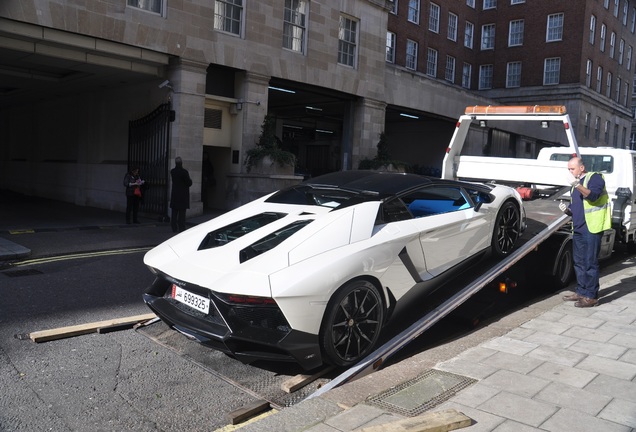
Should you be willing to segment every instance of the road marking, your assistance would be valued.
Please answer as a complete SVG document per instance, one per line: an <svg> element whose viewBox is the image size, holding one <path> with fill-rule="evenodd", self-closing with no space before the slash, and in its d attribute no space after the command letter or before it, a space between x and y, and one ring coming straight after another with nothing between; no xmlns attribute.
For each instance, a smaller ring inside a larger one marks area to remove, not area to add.
<svg viewBox="0 0 636 432"><path fill-rule="evenodd" d="M143 248L122 249L112 250L93 252L72 254L40 258L22 261L12 264L12 267L17 267L31 265L45 264L54 262L78 259L98 257L103 256L122 255L149 251L153 247L141 247Z"/></svg>

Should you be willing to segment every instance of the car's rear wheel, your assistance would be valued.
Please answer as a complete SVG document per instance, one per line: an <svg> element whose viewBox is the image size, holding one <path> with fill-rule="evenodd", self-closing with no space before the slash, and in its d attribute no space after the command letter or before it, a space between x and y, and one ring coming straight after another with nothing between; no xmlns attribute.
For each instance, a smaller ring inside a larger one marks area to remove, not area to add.
<svg viewBox="0 0 636 432"><path fill-rule="evenodd" d="M492 250L496 255L501 257L509 255L512 251L516 242L520 235L520 212L518 207L511 201L507 201L500 209L496 217L492 241Z"/></svg>
<svg viewBox="0 0 636 432"><path fill-rule="evenodd" d="M373 350L377 342L384 321L384 308L380 293L376 286L369 282L360 280L348 283L338 290L329 302L322 325L320 338L322 351L328 363L338 366L347 366L352 365L361 360Z"/></svg>

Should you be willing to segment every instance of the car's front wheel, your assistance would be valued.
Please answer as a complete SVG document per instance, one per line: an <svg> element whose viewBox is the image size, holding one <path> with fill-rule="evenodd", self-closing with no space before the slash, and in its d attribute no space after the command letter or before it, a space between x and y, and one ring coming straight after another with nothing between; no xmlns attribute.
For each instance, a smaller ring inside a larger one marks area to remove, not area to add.
<svg viewBox="0 0 636 432"><path fill-rule="evenodd" d="M496 217L492 241L492 249L497 256L503 257L509 255L512 251L516 242L521 234L520 227L520 210L513 202L507 201L501 207Z"/></svg>
<svg viewBox="0 0 636 432"><path fill-rule="evenodd" d="M361 360L373 350L378 339L384 321L384 307L379 290L369 281L352 281L345 285L335 293L328 305L322 325L320 338L322 350L328 363L338 366L350 366Z"/></svg>

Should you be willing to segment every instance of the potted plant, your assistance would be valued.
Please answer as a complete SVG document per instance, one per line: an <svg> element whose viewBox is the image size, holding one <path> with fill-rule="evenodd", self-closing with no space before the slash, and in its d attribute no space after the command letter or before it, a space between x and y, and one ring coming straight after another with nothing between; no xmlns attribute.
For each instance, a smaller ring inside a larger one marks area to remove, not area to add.
<svg viewBox="0 0 636 432"><path fill-rule="evenodd" d="M288 171L292 173L296 163L296 158L294 154L283 149L281 140L275 135L276 121L272 115L266 115L261 126L261 134L254 148L249 149L246 153L246 157L245 164L249 173L252 169L257 169L262 172L269 172L277 169L271 167L275 164L284 171Z"/></svg>
<svg viewBox="0 0 636 432"><path fill-rule="evenodd" d="M360 161L358 169L362 169L384 171L393 171L406 172L408 167L406 163L392 159L389 150L389 144L385 134L383 131L379 136L379 141L377 145L377 155L372 159L366 158Z"/></svg>

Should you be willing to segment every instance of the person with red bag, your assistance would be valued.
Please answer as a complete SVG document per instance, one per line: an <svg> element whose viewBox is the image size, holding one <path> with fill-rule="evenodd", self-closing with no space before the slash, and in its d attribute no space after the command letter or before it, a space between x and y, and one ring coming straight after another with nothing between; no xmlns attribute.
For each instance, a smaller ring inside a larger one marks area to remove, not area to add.
<svg viewBox="0 0 636 432"><path fill-rule="evenodd" d="M139 208L142 197L142 186L145 182L141 178L139 172L139 167L133 166L129 172L125 176L123 182L127 201L126 210L126 223L131 224L131 213L132 215L132 223L139 224L138 215Z"/></svg>

